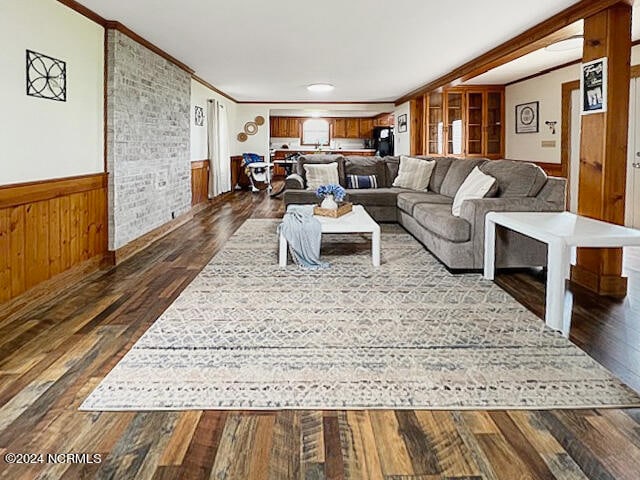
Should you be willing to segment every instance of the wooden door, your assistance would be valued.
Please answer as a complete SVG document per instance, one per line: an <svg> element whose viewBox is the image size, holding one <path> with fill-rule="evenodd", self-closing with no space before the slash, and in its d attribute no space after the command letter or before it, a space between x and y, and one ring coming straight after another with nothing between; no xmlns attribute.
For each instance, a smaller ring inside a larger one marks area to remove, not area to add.
<svg viewBox="0 0 640 480"><path fill-rule="evenodd" d="M630 103L629 107L630 115L629 125L628 148L627 189L628 189L627 196L625 218L625 225L636 228L640 228L640 121L637 116L640 112L640 80L636 78L632 78L630 85Z"/></svg>
<svg viewBox="0 0 640 480"><path fill-rule="evenodd" d="M369 139L373 137L373 118L360 118L359 121L359 126L360 138Z"/></svg>
<svg viewBox="0 0 640 480"><path fill-rule="evenodd" d="M336 118L334 121L334 138L347 138L346 119L344 118Z"/></svg>
<svg viewBox="0 0 640 480"><path fill-rule="evenodd" d="M485 109L485 118L483 155L488 158L495 159L504 157L504 89L494 90L490 89L486 92Z"/></svg>
<svg viewBox="0 0 640 480"><path fill-rule="evenodd" d="M444 123L443 92L434 92L427 96L426 109L425 113L426 119L426 133L425 131L426 142L425 151L427 155L443 155L444 151Z"/></svg>
<svg viewBox="0 0 640 480"><path fill-rule="evenodd" d="M471 157L478 157L483 156L485 140L486 94L486 90L468 90L465 96L466 136L466 140L464 150L465 155Z"/></svg>
<svg viewBox="0 0 640 480"><path fill-rule="evenodd" d="M449 91L445 93L445 155L461 156L464 155L465 146L464 139L464 113L463 109L464 103L464 93L461 91Z"/></svg>
<svg viewBox="0 0 640 480"><path fill-rule="evenodd" d="M346 138L352 138L356 139L361 137L360 136L359 119L355 118L347 118L346 121Z"/></svg>

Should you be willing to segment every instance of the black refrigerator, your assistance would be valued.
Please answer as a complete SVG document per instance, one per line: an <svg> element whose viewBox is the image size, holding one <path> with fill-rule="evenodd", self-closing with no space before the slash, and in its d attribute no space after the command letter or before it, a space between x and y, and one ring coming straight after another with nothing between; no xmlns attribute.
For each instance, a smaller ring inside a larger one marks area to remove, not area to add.
<svg viewBox="0 0 640 480"><path fill-rule="evenodd" d="M394 153L394 140L393 127L374 127L373 132L374 147L376 150L376 155L382 156L393 155Z"/></svg>

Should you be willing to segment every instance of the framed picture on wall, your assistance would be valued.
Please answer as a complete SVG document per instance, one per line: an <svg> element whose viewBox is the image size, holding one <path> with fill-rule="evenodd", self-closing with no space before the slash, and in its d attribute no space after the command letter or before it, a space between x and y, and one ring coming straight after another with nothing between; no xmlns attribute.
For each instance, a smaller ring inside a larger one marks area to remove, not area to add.
<svg viewBox="0 0 640 480"><path fill-rule="evenodd" d="M515 134L526 133L539 133L539 102L535 101L518 105L515 108Z"/></svg>
<svg viewBox="0 0 640 480"><path fill-rule="evenodd" d="M398 132L400 133L407 132L407 116L408 115L404 114L398 117Z"/></svg>
<svg viewBox="0 0 640 480"><path fill-rule="evenodd" d="M605 57L582 64L581 75L580 79L581 83L581 100L582 104L581 113L583 115L604 112L607 110L607 58Z"/></svg>

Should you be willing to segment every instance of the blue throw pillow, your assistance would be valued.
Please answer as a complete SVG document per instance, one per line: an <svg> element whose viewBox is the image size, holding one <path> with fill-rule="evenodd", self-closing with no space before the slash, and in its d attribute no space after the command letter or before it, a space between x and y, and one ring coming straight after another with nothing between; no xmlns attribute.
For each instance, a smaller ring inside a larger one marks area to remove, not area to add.
<svg viewBox="0 0 640 480"><path fill-rule="evenodd" d="M365 189L378 188L377 179L376 175L347 175L347 189Z"/></svg>

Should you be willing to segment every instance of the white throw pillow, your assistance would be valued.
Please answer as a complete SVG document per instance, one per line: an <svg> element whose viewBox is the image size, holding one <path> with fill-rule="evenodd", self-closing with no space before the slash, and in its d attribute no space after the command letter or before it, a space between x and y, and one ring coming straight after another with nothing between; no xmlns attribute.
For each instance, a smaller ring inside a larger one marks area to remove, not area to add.
<svg viewBox="0 0 640 480"><path fill-rule="evenodd" d="M466 200L483 198L490 190L496 180L495 178L480 171L478 167L475 167L460 186L455 195L452 208L452 214L455 216L460 216L461 205Z"/></svg>
<svg viewBox="0 0 640 480"><path fill-rule="evenodd" d="M417 190L427 190L431 176L436 163L434 159L430 161L422 159L406 156L400 156L400 160L398 173L393 183L393 187L399 187Z"/></svg>
<svg viewBox="0 0 640 480"><path fill-rule="evenodd" d="M306 174L307 190L316 190L320 185L339 184L338 165L336 161L328 164L303 164Z"/></svg>

